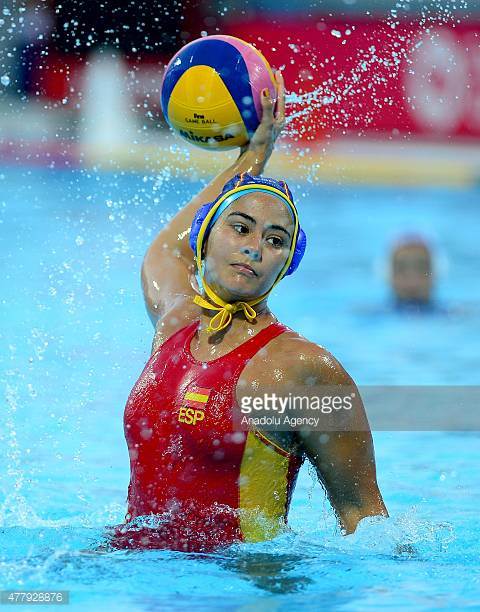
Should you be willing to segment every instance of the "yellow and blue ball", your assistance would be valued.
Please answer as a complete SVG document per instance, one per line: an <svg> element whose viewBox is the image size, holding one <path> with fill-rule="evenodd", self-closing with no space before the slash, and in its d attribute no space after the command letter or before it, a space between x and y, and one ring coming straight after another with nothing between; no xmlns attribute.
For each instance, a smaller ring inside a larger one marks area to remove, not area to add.
<svg viewBox="0 0 480 612"><path fill-rule="evenodd" d="M276 94L276 85L273 73L266 59L255 47L235 37L223 35L213 35L193 41L181 49L172 59L167 66L162 83L161 102L163 113L170 127L183 138L192 144L208 149L226 150L242 146L248 142L258 126L262 116L261 91L267 87L273 99Z"/></svg>

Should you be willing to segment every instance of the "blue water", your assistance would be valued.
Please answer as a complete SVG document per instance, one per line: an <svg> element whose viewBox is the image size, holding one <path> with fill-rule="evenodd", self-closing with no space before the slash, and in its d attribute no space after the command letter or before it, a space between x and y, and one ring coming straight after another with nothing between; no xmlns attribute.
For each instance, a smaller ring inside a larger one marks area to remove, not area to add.
<svg viewBox="0 0 480 612"><path fill-rule="evenodd" d="M165 551L89 553L102 539L104 526L123 521L129 473L127 451L122 429L123 408L129 391L148 358L153 331L143 306L139 271L146 247L170 215L199 188L199 183L174 181L139 174L0 168L0 227L2 283L0 344L0 378L5 397L0 416L0 588L70 590L71 609L160 610L169 609L282 610L290 608L355 610L411 607L418 609L480 607L478 522L480 502L479 432L374 432L379 484L391 516L389 520L366 519L353 535L342 538L323 492L306 465L300 476L289 517L293 531L267 543L236 546L217 554L190 554ZM270 302L273 310L286 324L335 353L358 384L477 385L480 381L478 342L480 332L479 225L478 191L297 185L292 184L309 241L308 255L294 277L283 280ZM449 314L424 315L398 314L388 308L384 255L397 232L414 229L426 233L434 243L437 265L437 299Z"/></svg>

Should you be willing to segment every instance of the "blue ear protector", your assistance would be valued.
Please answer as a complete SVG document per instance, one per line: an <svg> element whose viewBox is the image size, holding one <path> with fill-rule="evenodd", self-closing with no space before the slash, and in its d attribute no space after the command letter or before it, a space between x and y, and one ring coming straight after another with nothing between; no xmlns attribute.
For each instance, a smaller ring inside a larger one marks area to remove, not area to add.
<svg viewBox="0 0 480 612"><path fill-rule="evenodd" d="M202 225L208 213L222 195L239 185L239 175L237 175L226 184L221 193L214 201L202 205L196 212L192 222L189 238L189 244L195 254L196 252L198 235ZM305 232L299 227L297 238L291 262L284 276L292 274L298 267L305 253L307 241ZM275 187L284 192L286 191L291 200L291 194L285 183L281 183L273 179L253 177L245 173L242 177L241 185L252 184L252 186L265 184ZM228 198L214 215L210 223L210 229L220 214L235 198L231 200ZM205 238L208 236L208 230L205 234Z"/></svg>

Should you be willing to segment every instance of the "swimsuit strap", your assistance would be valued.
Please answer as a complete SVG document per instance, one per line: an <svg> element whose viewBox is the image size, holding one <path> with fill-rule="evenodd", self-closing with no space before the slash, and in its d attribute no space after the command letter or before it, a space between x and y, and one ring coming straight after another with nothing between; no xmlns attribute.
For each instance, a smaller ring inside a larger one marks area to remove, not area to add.
<svg viewBox="0 0 480 612"><path fill-rule="evenodd" d="M246 361L250 359L272 340L288 329L285 325L277 321L275 321L264 328L233 350L232 355L233 356L240 361Z"/></svg>

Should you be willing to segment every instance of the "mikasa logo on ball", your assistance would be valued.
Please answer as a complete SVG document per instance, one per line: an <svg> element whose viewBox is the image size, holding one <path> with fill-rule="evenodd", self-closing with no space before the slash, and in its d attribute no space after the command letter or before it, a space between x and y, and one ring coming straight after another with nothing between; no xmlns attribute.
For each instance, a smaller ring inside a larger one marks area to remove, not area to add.
<svg viewBox="0 0 480 612"><path fill-rule="evenodd" d="M231 133L226 133L222 135L208 136L201 136L185 130L180 130L180 135L185 138L193 142L207 143L214 139L217 142L222 142L234 138L234 135L230 134Z"/></svg>

